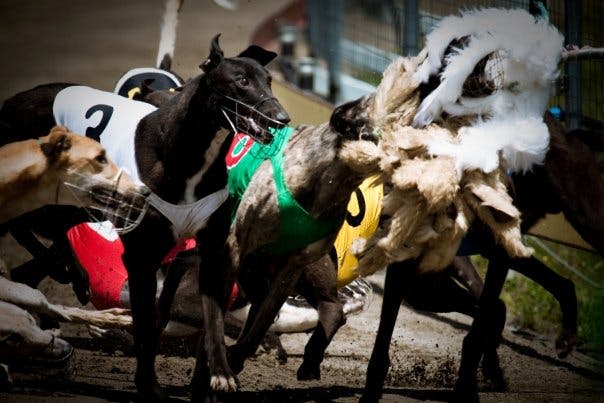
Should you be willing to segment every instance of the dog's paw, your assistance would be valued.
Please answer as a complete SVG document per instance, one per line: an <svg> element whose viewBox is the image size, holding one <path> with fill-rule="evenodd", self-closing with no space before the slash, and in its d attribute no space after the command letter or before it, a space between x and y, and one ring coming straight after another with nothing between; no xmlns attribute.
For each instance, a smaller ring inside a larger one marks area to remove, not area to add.
<svg viewBox="0 0 604 403"><path fill-rule="evenodd" d="M213 375L210 379L210 386L214 391L235 392L237 391L237 382L235 378L231 376L228 377L223 375Z"/></svg>
<svg viewBox="0 0 604 403"><path fill-rule="evenodd" d="M297 374L297 378L299 381L310 380L321 380L321 373L319 364L309 364L304 361L298 369Z"/></svg>
<svg viewBox="0 0 604 403"><path fill-rule="evenodd" d="M50 316L58 320L69 322L72 320L72 317L67 309L60 305L56 305L51 303L47 303L44 308L44 312Z"/></svg>
<svg viewBox="0 0 604 403"><path fill-rule="evenodd" d="M564 329L555 341L555 345L557 356L562 359L566 358L573 350L579 343L578 337L575 331L566 329Z"/></svg>

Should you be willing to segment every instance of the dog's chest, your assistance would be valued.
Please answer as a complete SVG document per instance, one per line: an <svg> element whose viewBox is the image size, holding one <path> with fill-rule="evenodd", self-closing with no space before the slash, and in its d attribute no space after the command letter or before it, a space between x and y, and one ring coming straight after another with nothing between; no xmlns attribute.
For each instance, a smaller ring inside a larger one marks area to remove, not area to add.
<svg viewBox="0 0 604 403"><path fill-rule="evenodd" d="M158 108L149 104L128 99L115 94L83 86L71 86L58 93L53 105L53 114L57 124L65 126L73 132L85 135L98 141L104 146L110 159L129 172L140 183L140 178L135 157L134 135L139 121Z"/></svg>
<svg viewBox="0 0 604 403"><path fill-rule="evenodd" d="M286 128L276 135L273 144L266 146L259 145L246 136L236 136L227 155L228 180L229 190L234 201L235 209L244 197L251 197L254 192L250 193L246 191L256 173L265 160L269 160L272 166L274 190L277 200L279 215L279 233L276 241L263 246L263 251L273 254L286 254L317 241L334 232L337 228L338 223L334 220L319 220L312 216L296 199L289 189L284 172L284 150L294 131L292 128ZM237 210L233 210L233 217Z"/></svg>

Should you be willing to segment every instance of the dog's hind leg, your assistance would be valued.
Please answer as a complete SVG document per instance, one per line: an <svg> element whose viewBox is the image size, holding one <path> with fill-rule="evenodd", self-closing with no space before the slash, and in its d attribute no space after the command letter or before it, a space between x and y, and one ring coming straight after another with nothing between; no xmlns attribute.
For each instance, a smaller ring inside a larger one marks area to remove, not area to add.
<svg viewBox="0 0 604 403"><path fill-rule="evenodd" d="M85 221L90 218L84 210L68 206L45 206L11 221L9 227L12 236L32 255L33 259L11 270L11 276L13 280L27 284L32 287L36 287L43 278L48 276L61 283L70 283L80 303L85 306L89 301L90 297L88 273L79 264L73 255L70 243L66 235L67 230L73 226ZM48 247L35 236L34 232L52 241L52 245Z"/></svg>
<svg viewBox="0 0 604 403"><path fill-rule="evenodd" d="M306 264L300 262L301 254L290 257L285 265L279 268L273 279L266 295L261 302L253 301L245 326L240 336L235 345L229 347L228 352L228 358L231 369L236 372L240 372L243 368L244 363L247 358L254 354L261 342L264 336L273 322L279 310L289 295L293 294L295 284L297 283Z"/></svg>
<svg viewBox="0 0 604 403"><path fill-rule="evenodd" d="M479 275L474 265L468 256L456 256L453 260L451 269L450 271L454 277L460 281L471 293L476 300L478 300L482 292L484 285L482 278Z"/></svg>
<svg viewBox="0 0 604 403"><path fill-rule="evenodd" d="M405 271L417 269L414 261L408 261L401 263L394 263L387 268L385 280L382 306L379 325L377 334L371 356L368 365L365 387L359 403L363 403L378 402L381 396L385 379L390 365L389 352L390 344L400 306L403 299L403 293L400 285L404 283L404 275Z"/></svg>
<svg viewBox="0 0 604 403"><path fill-rule="evenodd" d="M506 306L499 298L507 275L506 256L493 256L490 260L483 291L480 299L478 312L467 335L464 339L462 349L462 358L451 401L460 402L478 402L477 379L477 372L481 357L486 351L483 369L491 379L498 379L497 385L501 388L505 388L505 383L498 361L493 353L500 343L502 331L505 324Z"/></svg>
<svg viewBox="0 0 604 403"><path fill-rule="evenodd" d="M415 310L431 312L459 312L474 317L477 312L478 299L465 287L459 284L451 274L454 271L453 266L449 266L446 270L438 272L427 272L423 273L416 270L408 270L399 277L402 281L399 286L405 302L411 306Z"/></svg>
<svg viewBox="0 0 604 403"><path fill-rule="evenodd" d="M575 287L573 282L559 275L539 260L534 257L520 259L511 259L511 268L533 280L544 288L555 297L560 306L562 314L562 329L556 341L556 347L557 353L560 358L564 358L570 353L577 342L577 301Z"/></svg>
<svg viewBox="0 0 604 403"><path fill-rule="evenodd" d="M297 372L297 380L320 379L320 365L324 358L325 351L337 331L346 321L343 311L343 305L338 301L337 284L337 267L328 254L319 260L306 267L296 288L318 312L319 318L317 325L305 347L303 361Z"/></svg>
<svg viewBox="0 0 604 403"><path fill-rule="evenodd" d="M163 331L170 320L171 314L171 310L176 293L182 278L188 269L200 265L200 260L196 251L184 251L179 253L169 265L163 282L163 286L158 301L158 310L159 316L158 320L159 326Z"/></svg>

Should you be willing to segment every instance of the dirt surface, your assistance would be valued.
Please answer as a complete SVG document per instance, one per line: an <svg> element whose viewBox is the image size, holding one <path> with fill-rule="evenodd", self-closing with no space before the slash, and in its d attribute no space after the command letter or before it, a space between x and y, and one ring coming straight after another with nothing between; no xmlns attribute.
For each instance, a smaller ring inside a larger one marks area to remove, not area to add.
<svg viewBox="0 0 604 403"><path fill-rule="evenodd" d="M0 72L3 83L0 89L0 100L41 83L57 81L82 83L111 91L118 77L129 68L152 65L155 61L163 1L155 0L1 0L0 5ZM308 334L285 335L280 338L288 354L287 364L280 363L274 351L260 351L248 363L239 377L241 388L238 393L222 397L224 401L259 402L356 402L363 387L367 363L378 326L381 298L377 291L369 309L350 319L335 337L327 352L320 381L298 382L295 376ZM444 401L448 398L459 364L461 343L470 323L469 319L458 314L426 315L402 306L391 348L392 367L388 376L383 402ZM563 360L556 359L553 344L554 336L515 333L508 326L504 332L504 342L499 351L509 386L506 393L490 393L486 384L480 383L482 402L589 402L604 401L604 377L596 362L578 352ZM63 334L77 348L67 377L51 378L45 369L29 375L15 374L16 386L8 393L0 393L1 402L80 402L131 401L136 396L133 381L135 361L127 349L104 351L82 326L64 325ZM187 1L184 6L178 32L174 69L185 78L197 74L199 64L207 54L211 37L222 31L221 44L227 56L234 55L245 47L253 30L270 15L286 5L287 1L239 1L239 10L235 12L224 10L208 0ZM160 382L175 400L186 400L194 360L183 347L158 356L157 368ZM77 304L69 287L45 281L43 289L53 302ZM24 258L23 252L5 237L0 247L0 256L10 265ZM383 278L380 274L370 278L379 290Z"/></svg>

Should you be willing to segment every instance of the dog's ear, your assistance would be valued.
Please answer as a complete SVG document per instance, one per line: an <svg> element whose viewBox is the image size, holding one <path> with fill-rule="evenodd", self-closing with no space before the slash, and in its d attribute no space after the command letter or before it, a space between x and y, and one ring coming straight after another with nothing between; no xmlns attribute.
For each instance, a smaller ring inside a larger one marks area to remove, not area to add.
<svg viewBox="0 0 604 403"><path fill-rule="evenodd" d="M245 57L253 59L259 62L262 66L266 66L270 62L277 56L277 53L267 50L259 46L255 45L251 45L246 49L239 54L238 57Z"/></svg>
<svg viewBox="0 0 604 403"><path fill-rule="evenodd" d="M216 67L224 58L223 52L220 47L219 42L219 38L221 34L217 34L213 39L211 43L211 47L209 56L204 62L200 64L200 68L206 73L207 73Z"/></svg>
<svg viewBox="0 0 604 403"><path fill-rule="evenodd" d="M335 108L330 118L330 125L332 129L347 137L352 137L354 134L359 132L361 128L366 122L361 116L359 112L361 110L360 105L362 104L363 98L359 98L359 99L347 102Z"/></svg>
<svg viewBox="0 0 604 403"><path fill-rule="evenodd" d="M60 126L55 126L51 131L47 137L48 141L40 143L40 146L43 153L49 161L53 162L59 159L60 155L64 152L70 149L72 144L70 139L65 128Z"/></svg>

